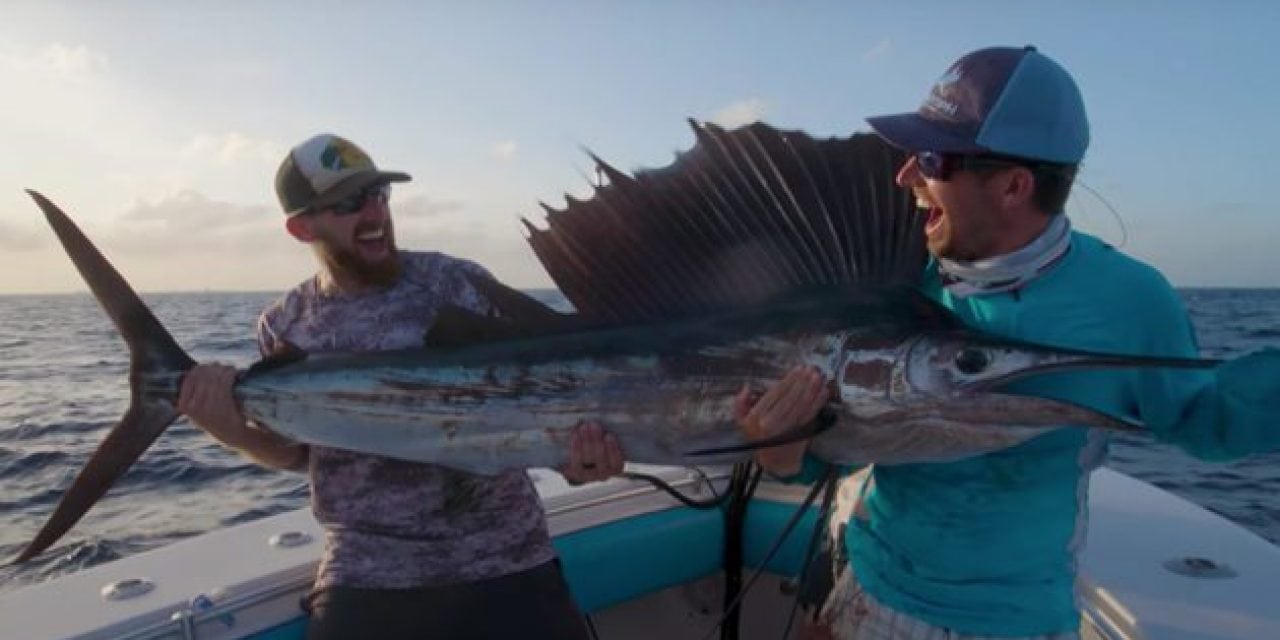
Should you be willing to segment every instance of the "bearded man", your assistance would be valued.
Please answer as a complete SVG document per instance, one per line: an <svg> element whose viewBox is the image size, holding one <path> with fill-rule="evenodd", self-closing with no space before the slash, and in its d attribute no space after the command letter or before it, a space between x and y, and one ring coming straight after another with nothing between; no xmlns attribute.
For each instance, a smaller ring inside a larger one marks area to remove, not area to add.
<svg viewBox="0 0 1280 640"><path fill-rule="evenodd" d="M310 599L309 639L366 637L399 638L587 638L584 622L571 598L552 547L541 504L529 476L520 468L495 476L479 476L447 468L289 441L245 419L231 395L236 370L224 365L206 363L187 373L177 408L217 440L268 467L309 472L313 513L326 531L326 543ZM467 277L492 277L479 265L441 253L397 250L389 201L391 183L409 181L406 173L379 170L366 153L345 138L321 133L293 147L277 171L275 186L290 235L313 248L320 270L262 312L256 335L263 355L298 349L311 353L389 350L419 346L435 315L447 305L485 314L491 309ZM601 480L622 472L623 460L615 439L593 423L575 428L569 463L559 470L572 484Z"/></svg>

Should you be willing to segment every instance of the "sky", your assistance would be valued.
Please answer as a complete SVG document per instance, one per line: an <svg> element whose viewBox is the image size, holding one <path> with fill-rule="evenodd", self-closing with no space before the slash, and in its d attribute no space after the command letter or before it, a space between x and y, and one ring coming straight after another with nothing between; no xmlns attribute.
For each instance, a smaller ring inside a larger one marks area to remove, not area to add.
<svg viewBox="0 0 1280 640"><path fill-rule="evenodd" d="M139 291L286 290L315 271L311 250L287 236L272 187L276 167L291 146L318 132L338 133L366 149L381 168L408 171L415 179L391 194L400 246L442 251L477 261L514 287L551 286L524 239L520 217L541 223L540 202L562 207L564 194L587 195L590 150L625 170L662 166L693 143L687 117L733 126L757 120L826 137L866 130L865 116L914 110L954 58L984 46L1032 44L1067 68L1080 85L1090 116L1092 143L1067 210L1076 226L1161 269L1176 286L1280 286L1280 261L1273 259L1280 215L1269 201L1280 173L1270 162L1280 156L1280 2L953 2L702 2L698 1L594 2L65 2L7 2L0 38L0 294L83 291L83 285L24 189L37 189L65 208Z"/></svg>

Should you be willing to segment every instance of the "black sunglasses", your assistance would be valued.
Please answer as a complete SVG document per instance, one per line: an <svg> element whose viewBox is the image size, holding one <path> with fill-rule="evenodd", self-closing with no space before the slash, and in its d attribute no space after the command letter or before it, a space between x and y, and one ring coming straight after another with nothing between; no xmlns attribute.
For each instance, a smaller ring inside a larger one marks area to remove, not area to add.
<svg viewBox="0 0 1280 640"><path fill-rule="evenodd" d="M930 151L923 151L913 154L921 174L928 178L941 181L947 181L958 171L969 169L1015 166L1026 166L1030 167L1029 163L1019 159L988 155L971 155Z"/></svg>
<svg viewBox="0 0 1280 640"><path fill-rule="evenodd" d="M1070 171L1072 166L1046 162L1039 162L1023 158L990 154L964 154L929 151L922 151L913 154L921 174L927 178L946 182L959 171L987 168L1003 168L1019 166L1029 169L1034 173L1052 174Z"/></svg>
<svg viewBox="0 0 1280 640"><path fill-rule="evenodd" d="M381 203L387 202L389 198L390 184L383 183L369 186L334 203L316 211L332 211L335 215L342 216L351 215L362 211L370 199L376 199Z"/></svg>

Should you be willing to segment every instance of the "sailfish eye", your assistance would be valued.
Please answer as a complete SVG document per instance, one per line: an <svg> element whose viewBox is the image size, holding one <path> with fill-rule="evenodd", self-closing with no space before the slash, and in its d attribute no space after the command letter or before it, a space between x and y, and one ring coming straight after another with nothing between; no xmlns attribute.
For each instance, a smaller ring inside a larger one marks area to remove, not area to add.
<svg viewBox="0 0 1280 640"><path fill-rule="evenodd" d="M955 365L959 371L965 374L972 375L980 373L986 369L990 364L990 357L984 350L973 348L966 348L959 351L954 358Z"/></svg>

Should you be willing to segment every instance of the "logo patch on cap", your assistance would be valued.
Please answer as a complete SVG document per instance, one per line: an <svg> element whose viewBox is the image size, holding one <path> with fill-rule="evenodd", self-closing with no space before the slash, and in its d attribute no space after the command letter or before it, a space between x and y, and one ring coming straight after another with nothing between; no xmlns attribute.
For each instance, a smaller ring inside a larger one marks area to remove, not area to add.
<svg viewBox="0 0 1280 640"><path fill-rule="evenodd" d="M962 80L963 76L961 69L957 66L950 69L936 82L921 108L923 108L949 118L953 118L959 110L959 105L947 97L955 84Z"/></svg>
<svg viewBox="0 0 1280 640"><path fill-rule="evenodd" d="M942 91L947 86L959 81L962 77L962 73L958 66L949 70L935 82L935 91Z"/></svg>
<svg viewBox="0 0 1280 640"><path fill-rule="evenodd" d="M341 171L349 169L356 169L373 168L373 163L370 157L353 144L342 138L332 137L323 149L319 159L321 166L331 171Z"/></svg>

